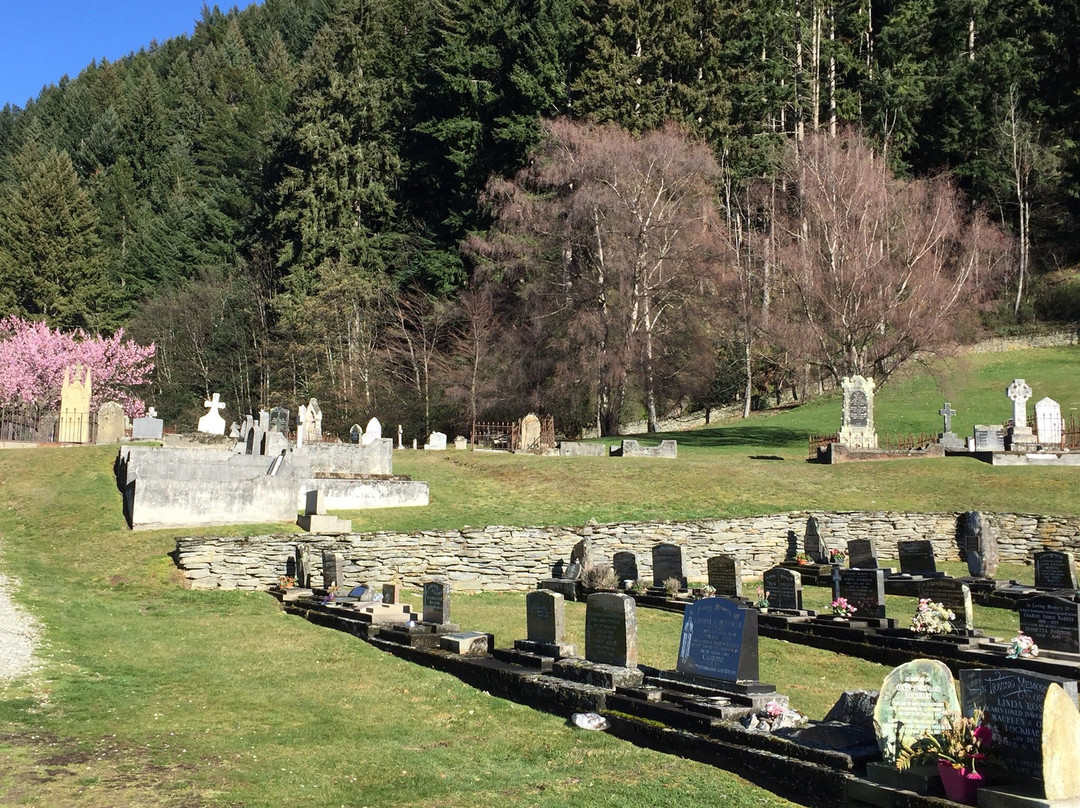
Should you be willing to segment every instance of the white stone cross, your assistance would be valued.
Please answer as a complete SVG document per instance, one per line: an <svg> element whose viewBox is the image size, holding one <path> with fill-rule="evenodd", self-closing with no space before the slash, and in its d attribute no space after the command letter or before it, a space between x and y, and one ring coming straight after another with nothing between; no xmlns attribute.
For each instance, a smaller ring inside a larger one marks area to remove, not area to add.
<svg viewBox="0 0 1080 808"><path fill-rule="evenodd" d="M952 430L951 425L952 416L956 414L956 411L951 408L951 404L949 402L945 402L944 407L940 409L938 414L944 417L944 433L951 433Z"/></svg>
<svg viewBox="0 0 1080 808"><path fill-rule="evenodd" d="M204 401L204 406L208 408L208 412L199 419L198 426L198 431L204 433L221 435L225 435L225 421L220 412L220 411L226 407L225 403L220 401L220 394L215 392L212 398Z"/></svg>
<svg viewBox="0 0 1080 808"><path fill-rule="evenodd" d="M157 418L157 412L155 407L152 406L147 409L147 417L153 418Z"/></svg>
<svg viewBox="0 0 1080 808"><path fill-rule="evenodd" d="M1026 417L1026 403L1032 394L1032 389L1026 384L1024 379L1015 379L1006 391L1008 396L1013 402L1013 420L1014 428L1023 428L1027 426Z"/></svg>

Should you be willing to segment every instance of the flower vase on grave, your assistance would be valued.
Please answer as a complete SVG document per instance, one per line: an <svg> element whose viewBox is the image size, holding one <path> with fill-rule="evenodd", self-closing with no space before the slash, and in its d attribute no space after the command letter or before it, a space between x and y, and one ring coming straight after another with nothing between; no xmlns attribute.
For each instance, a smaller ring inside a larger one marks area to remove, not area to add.
<svg viewBox="0 0 1080 808"><path fill-rule="evenodd" d="M977 771L968 772L966 768L954 766L950 761L938 759L938 771L947 797L952 801L968 805L976 805L978 801L977 796L977 791L983 784L983 776Z"/></svg>

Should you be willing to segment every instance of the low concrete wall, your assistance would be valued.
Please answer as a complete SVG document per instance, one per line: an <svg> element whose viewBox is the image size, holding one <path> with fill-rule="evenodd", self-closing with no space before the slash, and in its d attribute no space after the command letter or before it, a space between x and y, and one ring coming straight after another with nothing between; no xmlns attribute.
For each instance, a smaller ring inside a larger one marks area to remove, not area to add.
<svg viewBox="0 0 1080 808"><path fill-rule="evenodd" d="M956 533L959 513L922 514L887 512L822 513L794 512L759 517L678 522L630 523L575 527L492 527L401 533L352 534L338 537L268 535L250 538L186 538L177 540L177 561L194 588L265 589L285 573L297 543L309 545L317 568L324 549L342 553L347 583L399 581L414 587L434 578L448 579L457 591L530 590L561 561L566 561L574 544L586 535L592 538L594 559L609 564L617 551L636 553L640 578L652 580L652 547L663 542L681 545L688 578L705 579L707 558L721 553L741 559L745 576L755 576L784 559L791 546L801 547L808 517L814 515L827 546L845 548L848 538L875 538L880 558L896 558L896 543L903 540L929 539L939 560L960 559ZM1080 517L983 513L998 538L1002 561L1028 563L1035 551L1050 549L1080 552Z"/></svg>
<svg viewBox="0 0 1080 808"><path fill-rule="evenodd" d="M136 477L124 490L125 512L132 529L150 529L198 524L218 525L223 524L294 522L297 518L296 495L297 480L289 478L262 476L245 480L217 480L208 485L203 481L157 477L151 478Z"/></svg>
<svg viewBox="0 0 1080 808"><path fill-rule="evenodd" d="M608 457L608 445L604 444L594 444L566 441L559 442L559 455L567 457L578 457L582 456L603 457Z"/></svg>
<svg viewBox="0 0 1080 808"><path fill-rule="evenodd" d="M641 446L637 440L627 439L621 442L620 449L611 448L611 456L632 457L645 457L673 459L677 458L677 442L673 440L663 440L656 446Z"/></svg>
<svg viewBox="0 0 1080 808"><path fill-rule="evenodd" d="M323 492L325 507L329 510L348 510L377 508L425 506L429 504L429 484L425 482L402 479L357 479L315 478L307 481L301 489L298 506L303 509L308 491L319 490Z"/></svg>
<svg viewBox="0 0 1080 808"><path fill-rule="evenodd" d="M355 444L317 443L307 444L296 453L305 457L310 461L312 473L333 472L358 476L373 475L392 475L393 440L389 438L382 438L366 446Z"/></svg>

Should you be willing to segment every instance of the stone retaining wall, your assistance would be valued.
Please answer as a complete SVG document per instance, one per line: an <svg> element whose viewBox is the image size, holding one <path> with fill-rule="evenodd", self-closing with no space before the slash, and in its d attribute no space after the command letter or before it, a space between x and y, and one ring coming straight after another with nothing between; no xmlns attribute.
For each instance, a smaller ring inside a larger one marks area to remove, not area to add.
<svg viewBox="0 0 1080 808"><path fill-rule="evenodd" d="M395 533L386 532L340 536L281 534L242 538L197 537L178 539L176 559L193 588L266 589L290 569L297 544L308 544L316 572L321 573L321 550L342 553L346 583L397 581L413 587L435 578L449 579L456 591L531 590L560 561L566 561L574 544L586 535L592 537L594 559L609 563L617 551L635 552L641 578L651 582L653 545L670 542L683 547L685 568L690 579L705 579L707 558L721 553L741 559L745 576L755 576L786 557L790 546L801 550L808 516L814 515L827 546L844 548L849 538L875 538L881 559L896 558L896 543L903 540L931 539L938 560L960 559L956 536L959 513L924 514L877 512L793 512L768 516L686 522L625 523L576 527L489 527ZM1050 549L1080 552L1080 517L998 513L983 513L998 538L1002 562L1028 563L1037 550Z"/></svg>

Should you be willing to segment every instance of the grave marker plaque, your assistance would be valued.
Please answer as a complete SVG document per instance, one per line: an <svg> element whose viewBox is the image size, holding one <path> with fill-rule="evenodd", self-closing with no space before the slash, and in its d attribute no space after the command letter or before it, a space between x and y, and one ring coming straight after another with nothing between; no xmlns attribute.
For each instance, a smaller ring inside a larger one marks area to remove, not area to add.
<svg viewBox="0 0 1080 808"><path fill-rule="evenodd" d="M842 426L838 436L838 443L851 449L877 449L878 440L874 425L873 409L875 381L858 375L842 379L841 384L843 391Z"/></svg>
<svg viewBox="0 0 1080 808"><path fill-rule="evenodd" d="M1048 551L1034 553L1034 584L1036 588L1054 590L1075 590L1077 586L1076 568L1073 554L1068 552Z"/></svg>
<svg viewBox="0 0 1080 808"><path fill-rule="evenodd" d="M565 643L565 613L564 598L561 594L547 590L537 590L526 594L527 628L527 637L529 641L547 643Z"/></svg>
<svg viewBox="0 0 1080 808"><path fill-rule="evenodd" d="M428 623L441 624L450 623L450 584L439 582L426 582L423 587L423 622Z"/></svg>
<svg viewBox="0 0 1080 808"><path fill-rule="evenodd" d="M1059 684L1075 704L1077 700L1077 681L1012 669L969 669L960 671L960 685L963 714L970 717L977 710L983 711L1000 736L1000 742L996 744L995 752L1008 762L1008 769L1017 779L1042 778L1042 748L1043 706L1047 690L1051 684Z"/></svg>
<svg viewBox="0 0 1080 808"><path fill-rule="evenodd" d="M1005 451L1004 430L1002 425L974 425L974 439L976 451Z"/></svg>
<svg viewBox="0 0 1080 808"><path fill-rule="evenodd" d="M916 541L902 541L897 544L901 573L916 576L937 575L933 544L925 539Z"/></svg>
<svg viewBox="0 0 1080 808"><path fill-rule="evenodd" d="M849 567L855 569L878 569L878 563L876 545L873 539L854 539L847 542Z"/></svg>
<svg viewBox="0 0 1080 808"><path fill-rule="evenodd" d="M1032 638L1041 649L1062 651L1072 653L1080 653L1080 604L1071 600L1047 595L1034 597L1021 602L1018 607L1020 630Z"/></svg>
<svg viewBox="0 0 1080 808"><path fill-rule="evenodd" d="M613 569L615 573L616 580L620 582L628 580L636 582L639 578L639 572L636 553L626 551L620 551L613 554Z"/></svg>
<svg viewBox="0 0 1080 808"><path fill-rule="evenodd" d="M874 722L879 747L886 764L895 762L898 752L924 734L938 732L946 726L948 714L959 715L960 706L949 668L942 661L917 659L893 669L884 680L874 711Z"/></svg>
<svg viewBox="0 0 1080 808"><path fill-rule="evenodd" d="M942 577L923 581L919 586L919 597L928 599L934 602L939 602L956 615L954 626L957 630L971 632L973 628L973 609L970 588L956 579Z"/></svg>
<svg viewBox="0 0 1080 808"><path fill-rule="evenodd" d="M662 587L667 579L674 578L679 581L681 587L685 587L686 583L683 566L682 547L672 544L665 543L656 545L652 548L652 556L654 587Z"/></svg>
<svg viewBox="0 0 1080 808"><path fill-rule="evenodd" d="M861 570L841 569L839 573L839 595L847 600L856 609L855 618L885 618L884 572L880 570Z"/></svg>
<svg viewBox="0 0 1080 808"><path fill-rule="evenodd" d="M637 648L636 603L629 595L609 593L596 593L589 596L586 605L585 640L585 659L590 662L625 667L636 667L638 655Z"/></svg>
<svg viewBox="0 0 1080 808"><path fill-rule="evenodd" d="M767 594L770 609L802 610L802 591L801 576L798 572L782 567L774 567L763 574L763 587Z"/></svg>
<svg viewBox="0 0 1080 808"><path fill-rule="evenodd" d="M741 563L733 557L724 555L719 555L708 558L707 562L708 584L716 589L716 594L726 597L738 598L742 597L742 574Z"/></svg>
<svg viewBox="0 0 1080 808"><path fill-rule="evenodd" d="M757 638L757 614L754 610L725 598L707 598L687 605L684 615L680 647L676 669L684 673L732 682L741 681L758 681L759 675Z"/></svg>

